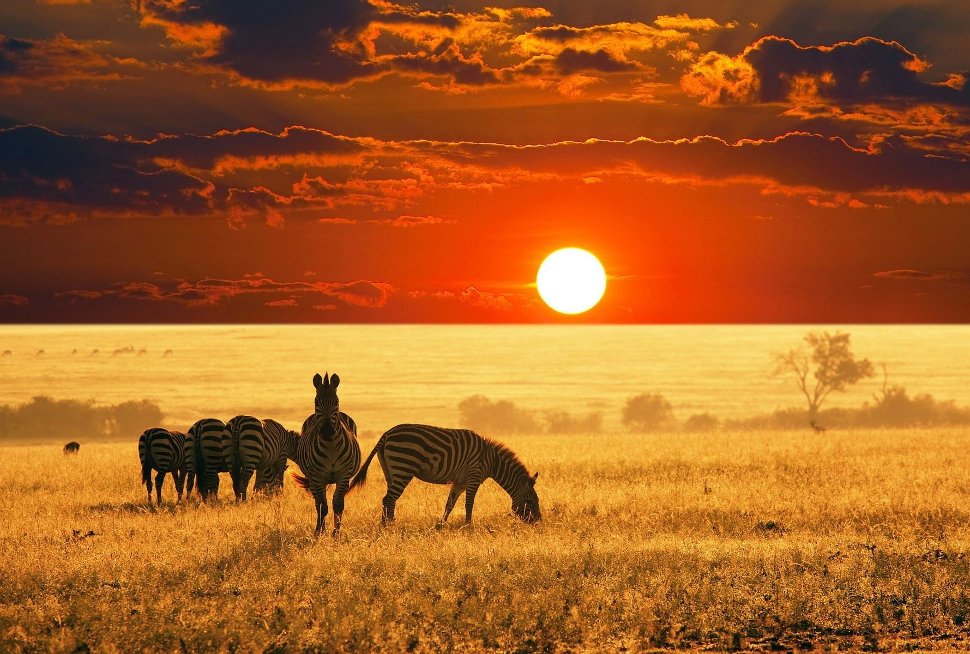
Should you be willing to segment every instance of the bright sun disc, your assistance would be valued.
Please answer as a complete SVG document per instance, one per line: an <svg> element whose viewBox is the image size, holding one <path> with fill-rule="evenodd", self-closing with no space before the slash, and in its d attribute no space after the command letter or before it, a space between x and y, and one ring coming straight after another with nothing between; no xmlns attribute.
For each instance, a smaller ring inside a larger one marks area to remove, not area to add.
<svg viewBox="0 0 970 654"><path fill-rule="evenodd" d="M556 311L566 314L576 314L584 312L595 306L603 296L606 286L606 277L604 268L597 258L588 251L577 248L564 248L551 253L542 263L537 274L537 287L540 296L546 304Z"/></svg>

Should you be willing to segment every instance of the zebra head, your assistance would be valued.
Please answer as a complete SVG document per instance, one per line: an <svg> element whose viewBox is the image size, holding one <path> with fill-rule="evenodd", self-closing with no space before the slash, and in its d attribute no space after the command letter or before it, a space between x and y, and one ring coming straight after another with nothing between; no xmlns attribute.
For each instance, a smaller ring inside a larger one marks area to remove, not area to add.
<svg viewBox="0 0 970 654"><path fill-rule="evenodd" d="M327 374L322 378L318 373L313 377L313 382L316 389L315 406L315 413L322 418L321 423L321 430L323 436L329 440L337 434L340 427L339 408L339 400L336 393L341 378L335 373L332 377Z"/></svg>
<svg viewBox="0 0 970 654"><path fill-rule="evenodd" d="M522 520L527 523L533 524L541 520L541 514L538 497L535 488L535 484L538 477L538 471L534 475L525 477L525 481L519 485L516 493L513 498L512 511Z"/></svg>

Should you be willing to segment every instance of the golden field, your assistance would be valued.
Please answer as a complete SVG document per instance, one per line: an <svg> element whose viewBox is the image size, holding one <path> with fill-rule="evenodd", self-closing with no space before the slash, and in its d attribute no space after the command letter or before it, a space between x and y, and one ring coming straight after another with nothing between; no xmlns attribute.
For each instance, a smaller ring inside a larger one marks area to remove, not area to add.
<svg viewBox="0 0 970 654"><path fill-rule="evenodd" d="M459 652L639 651L672 648L737 649L948 649L970 646L970 510L969 429L791 432L512 437L504 439L540 477L537 485L545 521L533 528L508 515L509 498L491 481L479 492L473 527L462 530L462 502L444 530L433 529L447 496L447 488L413 482L398 503L398 523L384 531L378 524L384 481L376 462L362 491L349 496L341 539L312 539L313 511L309 498L289 480L282 498L258 498L236 506L225 474L220 505L203 506L194 498L174 508L174 488L167 478L163 508L149 509L140 479L136 444L83 444L78 457L65 457L57 445L0 447L0 652L24 651ZM362 439L365 457L375 441Z"/></svg>

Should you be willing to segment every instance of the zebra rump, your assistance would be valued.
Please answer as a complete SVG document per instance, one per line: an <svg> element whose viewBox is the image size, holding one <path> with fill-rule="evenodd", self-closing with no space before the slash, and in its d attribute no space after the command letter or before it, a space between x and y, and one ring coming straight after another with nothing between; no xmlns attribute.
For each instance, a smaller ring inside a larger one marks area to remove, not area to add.
<svg viewBox="0 0 970 654"><path fill-rule="evenodd" d="M222 446L224 461L228 468L233 481L234 490L237 501L245 501L249 482L262 459L264 446L264 435L261 421L251 416L241 415L233 418L227 423L222 439Z"/></svg>
<svg viewBox="0 0 970 654"><path fill-rule="evenodd" d="M300 434L286 428L280 423L271 419L267 419L262 422L263 434L263 451L261 461L256 471L255 491L259 492L278 493L282 491L285 472L287 468L287 459L295 459L296 444Z"/></svg>
<svg viewBox="0 0 970 654"><path fill-rule="evenodd" d="M229 471L223 455L223 436L227 426L220 420L212 418L204 418L193 424L187 433L186 452L188 470L195 475L197 488L204 502L210 495L217 497L219 482L219 473ZM193 489L190 480L189 491Z"/></svg>

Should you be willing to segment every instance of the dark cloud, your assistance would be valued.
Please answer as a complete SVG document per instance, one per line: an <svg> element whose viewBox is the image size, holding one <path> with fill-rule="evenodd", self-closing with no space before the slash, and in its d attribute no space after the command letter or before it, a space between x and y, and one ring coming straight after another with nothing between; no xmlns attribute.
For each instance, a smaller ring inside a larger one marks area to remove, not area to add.
<svg viewBox="0 0 970 654"><path fill-rule="evenodd" d="M119 80L129 76L141 66L133 60L122 60L102 54L97 49L100 44L73 40L61 33L47 40L32 40L0 35L0 93L19 93L23 87L36 86L59 88L82 81L104 81Z"/></svg>
<svg viewBox="0 0 970 654"><path fill-rule="evenodd" d="M123 300L155 302L169 302L190 307L221 304L241 296L257 296L265 298L262 305L272 307L296 306L295 296L308 295L316 302L336 299L346 305L375 309L382 308L396 289L391 284L361 280L349 283L335 282L277 281L255 273L239 279L224 279L210 278L193 281L183 280L170 280L158 283L137 281L124 283L101 289L74 289L57 293L56 296L76 301L80 300L93 301L115 298Z"/></svg>
<svg viewBox="0 0 970 654"><path fill-rule="evenodd" d="M75 213L106 213L128 215L157 215L167 213L201 214L208 211L213 185L190 174L152 161L145 144L104 137L67 136L35 125L0 129L0 199L22 198L47 206L48 212L66 212L68 207ZM4 217L8 223L19 218L8 214Z"/></svg>
<svg viewBox="0 0 970 654"><path fill-rule="evenodd" d="M555 57L556 68L560 72L567 75L582 71L592 71L610 73L636 70L640 67L636 62L626 61L602 49L590 52L570 48L566 48Z"/></svg>
<svg viewBox="0 0 970 654"><path fill-rule="evenodd" d="M923 81L920 76L930 64L897 42L868 37L829 46L803 46L787 38L767 36L747 47L741 55L732 57L718 53L709 53L700 58L682 79L682 86L689 94L702 96L708 103L749 102L798 102L825 101L846 105L877 102L936 103L970 107L970 88L956 77L948 84Z"/></svg>
<svg viewBox="0 0 970 654"><path fill-rule="evenodd" d="M874 277L898 280L929 282L948 281L965 280L970 278L970 274L959 272L934 272L910 269L897 269L895 270L882 271L874 273Z"/></svg>

